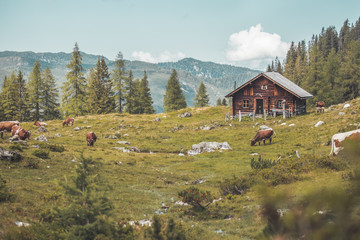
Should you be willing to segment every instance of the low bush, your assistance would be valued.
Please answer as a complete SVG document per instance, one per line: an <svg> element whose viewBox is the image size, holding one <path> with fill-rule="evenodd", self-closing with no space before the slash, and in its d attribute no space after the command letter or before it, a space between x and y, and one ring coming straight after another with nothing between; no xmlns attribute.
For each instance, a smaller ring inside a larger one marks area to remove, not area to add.
<svg viewBox="0 0 360 240"><path fill-rule="evenodd" d="M213 198L210 192L208 191L202 191L197 188L193 187L191 187L187 189L179 192L178 195L182 200L184 203L187 203L193 206L194 207L200 207L201 209L205 209L208 205L212 203L213 199Z"/></svg>
<svg viewBox="0 0 360 240"><path fill-rule="evenodd" d="M14 151L18 151L23 152L23 150L22 146L18 143L15 143L9 146L10 150Z"/></svg>
<svg viewBox="0 0 360 240"><path fill-rule="evenodd" d="M25 163L24 167L32 169L38 169L39 167L39 160L32 158L27 158L25 162Z"/></svg>
<svg viewBox="0 0 360 240"><path fill-rule="evenodd" d="M255 160L253 157L251 160L251 168L254 169L262 169L269 168L277 164L280 160L276 160L262 159L260 154L258 160Z"/></svg>
<svg viewBox="0 0 360 240"><path fill-rule="evenodd" d="M61 152L65 151L65 149L63 145L57 144L51 144L42 142L42 143L39 144L39 147L42 149L47 149L51 151L52 152Z"/></svg>
<svg viewBox="0 0 360 240"><path fill-rule="evenodd" d="M255 182L253 177L249 176L242 176L240 177L235 177L231 179L226 179L221 183L220 184L220 191L223 196L226 196L230 194L237 195L241 195L245 193L254 183Z"/></svg>
<svg viewBox="0 0 360 240"><path fill-rule="evenodd" d="M37 149L33 151L32 155L33 155L40 158L44 159L48 159L49 157L49 150Z"/></svg>

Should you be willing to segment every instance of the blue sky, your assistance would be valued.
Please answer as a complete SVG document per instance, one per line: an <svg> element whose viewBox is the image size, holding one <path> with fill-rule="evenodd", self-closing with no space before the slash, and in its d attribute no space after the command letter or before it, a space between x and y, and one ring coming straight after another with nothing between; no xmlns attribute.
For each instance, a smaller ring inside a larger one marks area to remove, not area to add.
<svg viewBox="0 0 360 240"><path fill-rule="evenodd" d="M120 50L126 59L133 60L137 59L152 62L175 61L185 57L191 57L205 61L210 61L254 68L262 70L276 56L284 58L290 41L310 40L312 35L320 32L322 27L335 26L338 32L346 18L354 24L360 17L360 0L338 1L330 0L324 1L308 0L296 1L274 0L270 1L260 0L217 0L94 0L0 0L0 51L71 52L76 41L81 50L87 53L103 55L112 60Z"/></svg>

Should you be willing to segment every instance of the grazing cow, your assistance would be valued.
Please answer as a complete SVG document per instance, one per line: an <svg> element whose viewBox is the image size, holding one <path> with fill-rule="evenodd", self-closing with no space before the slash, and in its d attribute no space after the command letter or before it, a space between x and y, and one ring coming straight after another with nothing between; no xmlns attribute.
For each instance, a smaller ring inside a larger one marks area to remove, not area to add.
<svg viewBox="0 0 360 240"><path fill-rule="evenodd" d="M349 131L347 132L334 134L332 138L332 146L331 150L330 155L333 154L334 156L336 155L343 149L342 142L343 141L346 139L360 140L360 129L356 129L356 130Z"/></svg>
<svg viewBox="0 0 360 240"><path fill-rule="evenodd" d="M69 126L67 125L71 123L71 126L73 126L74 122L74 118L66 118L63 123L63 127L64 125Z"/></svg>
<svg viewBox="0 0 360 240"><path fill-rule="evenodd" d="M321 112L319 113L324 112L325 107L325 103L322 101L320 102L316 102L316 107L317 113L319 112Z"/></svg>
<svg viewBox="0 0 360 240"><path fill-rule="evenodd" d="M28 138L30 141L31 132L29 131L27 131L19 126L15 125L12 128L12 136L17 135L20 140L26 140Z"/></svg>
<svg viewBox="0 0 360 240"><path fill-rule="evenodd" d="M19 122L17 121L7 121L3 122L0 122L0 134L2 139L3 137L3 132L5 131L10 132L12 131L12 127L15 125L19 126Z"/></svg>
<svg viewBox="0 0 360 240"><path fill-rule="evenodd" d="M43 122L41 122L35 121L33 125L37 126L38 127L42 126L46 126L47 124Z"/></svg>
<svg viewBox="0 0 360 240"><path fill-rule="evenodd" d="M91 132L87 133L86 137L87 141L87 145L89 146L93 146L97 139L97 138L94 132Z"/></svg>
<svg viewBox="0 0 360 240"><path fill-rule="evenodd" d="M271 145L272 137L273 133L274 133L273 129L269 128L267 129L258 131L255 137L251 141L251 146L257 145L256 144L258 141L260 146L260 144L262 140L265 146L265 140L269 139Z"/></svg>

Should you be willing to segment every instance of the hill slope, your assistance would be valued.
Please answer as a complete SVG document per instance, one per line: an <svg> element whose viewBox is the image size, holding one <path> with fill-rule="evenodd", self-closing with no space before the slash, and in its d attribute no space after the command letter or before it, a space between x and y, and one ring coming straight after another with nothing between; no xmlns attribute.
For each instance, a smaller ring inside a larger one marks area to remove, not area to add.
<svg viewBox="0 0 360 240"><path fill-rule="evenodd" d="M32 137L22 149L23 161L19 162L0 161L1 174L16 197L15 201L0 204L0 234L10 230L15 221L34 223L39 221L40 213L55 204L63 204L67 201L62 196L58 184L75 175L80 152L84 151L84 155L102 162L101 174L112 188L108 194L115 207L113 217L116 221L150 219L156 213L163 212L162 203L170 208L161 215L181 221L190 239L218 239L219 229L223 239L254 239L265 226L265 222L261 219L259 206L263 202L254 188L244 195L238 196L222 196L218 187L226 179L243 176L251 171L250 161L255 153L262 155L264 159L276 160L280 156L291 159L296 149L301 157L299 163L305 163L309 156L323 157L328 156L331 146L327 145L334 133L355 129L360 122L360 98L350 102L350 108L343 109L344 104L332 106L323 114L317 114L314 110L309 114L286 119L269 117L266 121L262 119L256 119L257 124L245 116L240 124L236 119L231 124L223 121L225 113L231 110L227 107L212 107L187 109L194 115L189 118L178 118L179 111L166 114L142 115L115 114L78 117L73 127L62 127L60 120L49 121L47 127L49 132L39 133L33 123L21 123L24 128L32 131ZM288 184L280 184L272 190L284 189L298 199L312 186L319 190L325 187L343 188L348 185L342 177L347 171L336 171L323 168L305 172L297 176L299 181ZM209 206L205 213L192 211L191 207L174 204L179 200L177 193L190 186L210 191L219 201ZM233 151L219 151L192 156L182 156L178 153L186 153L193 145L204 141L213 142L228 142ZM42 159L31 156L39 142L34 139L43 133L51 144L63 145L66 149L62 153L50 152L50 159ZM258 126L264 124L272 128L277 132L272 144L250 147L250 139L255 135ZM94 147L86 147L85 135L89 131L94 131L99 138ZM142 153L124 152L119 147L131 148L129 146L138 147ZM8 149L14 145L5 140L0 140L1 147ZM215 127L207 131L200 128L205 125ZM313 127L320 119L325 123L318 127ZM161 122L154 122L155 117L160 117ZM35 162L39 168L31 169ZM75 131L74 127L81 127L80 131ZM55 199L48 200L52 196L59 196ZM129 145L119 142L127 141Z"/></svg>
<svg viewBox="0 0 360 240"><path fill-rule="evenodd" d="M154 106L157 112L163 112L163 96L165 93L165 87L173 68L177 70L186 99L189 106L193 106L193 100L197 89L201 81L205 81L210 98L210 103L214 105L218 97L222 98L234 87L234 81L237 81L238 85L242 82L250 79L259 73L258 71L245 68L200 61L193 59L184 59L174 63L163 63L155 64L138 61L126 61L126 69L133 71L135 78L142 78L144 70L147 71L150 89L154 102ZM71 57L71 53L48 53L18 52L6 51L0 53L0 84L1 86L5 75L9 75L12 71L20 69L24 72L25 78L28 78L36 59L39 59L42 68L49 66L56 80L59 88L65 80L65 76L67 72L66 66L69 62ZM83 53L83 67L87 70L96 65L96 62L99 56ZM113 61L105 58L110 70L113 68Z"/></svg>

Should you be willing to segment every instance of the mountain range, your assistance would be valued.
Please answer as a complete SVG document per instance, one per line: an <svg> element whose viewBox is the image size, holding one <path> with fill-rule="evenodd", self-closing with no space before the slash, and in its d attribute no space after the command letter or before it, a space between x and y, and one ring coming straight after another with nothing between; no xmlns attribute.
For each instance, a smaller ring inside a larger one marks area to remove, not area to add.
<svg viewBox="0 0 360 240"><path fill-rule="evenodd" d="M173 69L176 69L188 106L193 106L193 100L200 82L204 81L206 87L209 95L211 105L215 105L217 98L223 98L229 92L233 90L235 81L237 86L257 75L260 71L247 68L202 61L191 58L186 58L175 62L151 63L139 61L132 61L126 60L126 70L132 70L135 78L142 78L145 70L148 76L149 85L155 108L157 112L163 112L163 96L165 93L165 87ZM13 71L22 70L26 79L28 79L33 67L34 62L38 59L43 69L48 66L51 70L55 78L59 88L66 79L67 68L66 66L70 61L72 53L44 53L5 51L0 52L0 85L2 86L4 77ZM83 67L87 70L95 66L99 56L81 52L83 57L82 62ZM115 62L105 58L111 73L114 63Z"/></svg>

